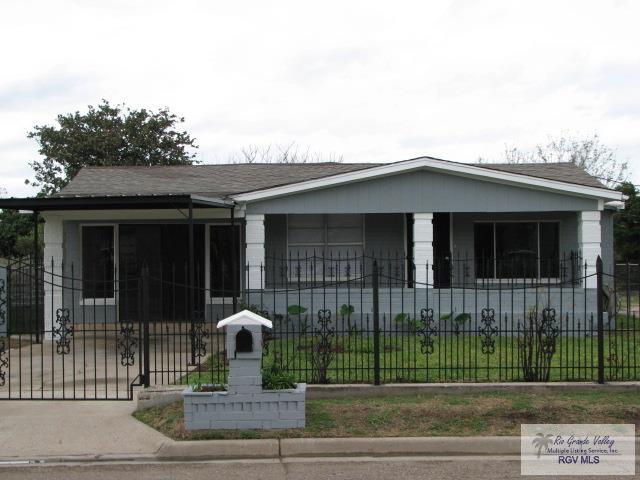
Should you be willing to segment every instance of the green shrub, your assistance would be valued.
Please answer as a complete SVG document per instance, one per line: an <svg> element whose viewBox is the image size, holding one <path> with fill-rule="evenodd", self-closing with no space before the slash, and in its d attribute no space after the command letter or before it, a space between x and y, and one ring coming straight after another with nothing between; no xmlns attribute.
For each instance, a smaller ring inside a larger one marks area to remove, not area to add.
<svg viewBox="0 0 640 480"><path fill-rule="evenodd" d="M278 365L274 364L269 367L263 369L262 374L262 387L266 390L270 390L291 389L296 388L295 378L293 374L282 369Z"/></svg>

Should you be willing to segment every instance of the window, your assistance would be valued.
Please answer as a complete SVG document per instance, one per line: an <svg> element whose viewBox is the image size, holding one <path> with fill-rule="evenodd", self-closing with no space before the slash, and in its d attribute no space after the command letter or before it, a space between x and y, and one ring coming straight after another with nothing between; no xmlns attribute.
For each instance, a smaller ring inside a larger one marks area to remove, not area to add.
<svg viewBox="0 0 640 480"><path fill-rule="evenodd" d="M82 273L83 285L82 294L84 299L101 299L114 298L115 257L114 252L114 226L83 226L82 231Z"/></svg>
<svg viewBox="0 0 640 480"><path fill-rule="evenodd" d="M364 217L360 214L321 214L317 215L288 215L288 254L292 264L288 269L290 276L309 278L314 277L319 280L323 275L327 278L335 278L341 271L344 275L347 268L347 263L341 264L339 260L361 256L364 250ZM326 265L323 271L318 260L324 257ZM298 260L304 260L300 264L298 269ZM311 260L315 253L316 261ZM312 266L316 268L315 273Z"/></svg>
<svg viewBox="0 0 640 480"><path fill-rule="evenodd" d="M210 281L211 297L238 297L240 290L240 226L221 225L209 226L210 237L209 241L210 255ZM232 252L236 252L234 257Z"/></svg>
<svg viewBox="0 0 640 480"><path fill-rule="evenodd" d="M480 279L559 278L559 222L479 222L474 225L474 242L476 277Z"/></svg>
<svg viewBox="0 0 640 480"><path fill-rule="evenodd" d="M361 255L363 250L363 216L359 214L330 214L326 215L288 215L288 238L289 252L292 258L312 256L315 251L316 256L323 256L336 258L340 255L341 257Z"/></svg>

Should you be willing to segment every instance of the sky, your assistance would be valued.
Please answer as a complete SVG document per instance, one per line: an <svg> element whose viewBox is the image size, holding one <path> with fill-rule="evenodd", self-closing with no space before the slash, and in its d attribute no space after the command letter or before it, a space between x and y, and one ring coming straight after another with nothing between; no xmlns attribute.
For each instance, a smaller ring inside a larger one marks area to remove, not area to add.
<svg viewBox="0 0 640 480"><path fill-rule="evenodd" d="M187 120L182 127L198 140L197 158L205 163L224 163L244 147L292 144L330 158L342 157L345 162L389 162L426 155L462 162L475 162L480 157L499 162L507 145L529 150L552 135L590 136L595 134L631 166L634 183L640 183L640 1L544 1L347 1L170 1L100 0L35 1L21 0L0 2L0 184L9 196L28 196L36 192L23 181L33 175L28 163L38 158L37 144L26 135L35 125L54 124L57 114L75 112L102 100L153 109L166 107Z"/></svg>

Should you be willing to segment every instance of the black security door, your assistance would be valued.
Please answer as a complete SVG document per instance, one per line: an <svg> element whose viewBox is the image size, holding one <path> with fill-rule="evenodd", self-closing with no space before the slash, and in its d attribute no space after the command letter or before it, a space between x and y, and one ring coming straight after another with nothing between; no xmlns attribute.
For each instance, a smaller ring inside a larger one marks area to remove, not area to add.
<svg viewBox="0 0 640 480"><path fill-rule="evenodd" d="M149 300L150 318L165 321L183 321L187 319L188 247L188 226L179 224L145 225L119 225L119 278L120 282L119 303L120 322L138 320L139 304L138 280L144 265L148 266L150 279ZM204 297L201 292L204 287L204 226L196 225L194 231L195 261L195 284L201 288L196 290L196 309L202 308Z"/></svg>

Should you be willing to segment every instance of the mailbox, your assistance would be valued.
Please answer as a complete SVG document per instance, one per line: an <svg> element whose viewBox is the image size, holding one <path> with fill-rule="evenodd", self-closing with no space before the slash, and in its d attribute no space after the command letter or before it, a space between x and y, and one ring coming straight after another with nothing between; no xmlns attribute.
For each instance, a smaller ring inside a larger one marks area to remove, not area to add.
<svg viewBox="0 0 640 480"><path fill-rule="evenodd" d="M236 335L235 342L235 353L248 353L253 352L253 340L252 333L243 326Z"/></svg>

